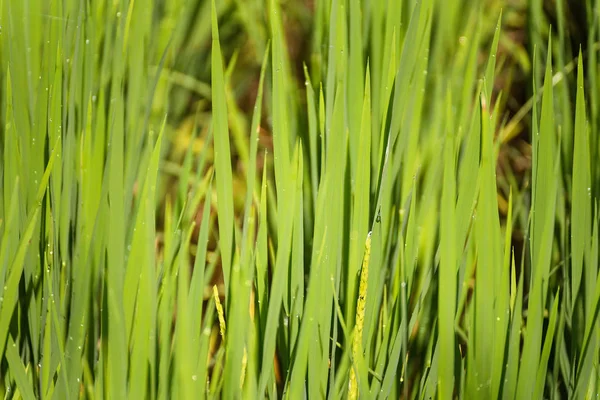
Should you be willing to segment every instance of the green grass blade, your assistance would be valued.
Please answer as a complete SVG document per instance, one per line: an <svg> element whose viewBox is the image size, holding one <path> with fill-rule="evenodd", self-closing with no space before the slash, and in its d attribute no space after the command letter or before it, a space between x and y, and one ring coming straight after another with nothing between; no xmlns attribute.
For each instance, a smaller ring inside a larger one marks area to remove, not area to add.
<svg viewBox="0 0 600 400"><path fill-rule="evenodd" d="M572 256L571 267L571 303L574 308L577 299L580 295L580 287L583 269L584 253L591 230L591 184L588 134L586 120L583 67L582 55L580 50L578 61L577 78L577 93L574 138L574 148L572 172L573 181L572 192L571 252Z"/></svg>
<svg viewBox="0 0 600 400"><path fill-rule="evenodd" d="M550 353L554 339L554 336L556 329L558 313L559 297L559 292L555 297L550 315L548 330L545 338L542 352L539 366L538 367L536 382L535 387L534 398L540 398L543 396L544 388L546 381L546 375Z"/></svg>
<svg viewBox="0 0 600 400"><path fill-rule="evenodd" d="M214 118L215 158L215 172L219 205L218 210L219 232L219 245L221 250L223 274L226 294L229 290L229 279L234 249L233 238L234 221L233 210L233 196L229 138L227 106L225 96L225 85L223 73L223 62L220 43L215 2L213 0L211 9L212 15L212 42L211 69L212 95ZM226 303L230 302L228 295Z"/></svg>
<svg viewBox="0 0 600 400"><path fill-rule="evenodd" d="M20 359L16 344L11 336L9 337L6 349L6 356L9 366L11 372L14 376L20 394L24 400L33 400L36 398L29 378L27 376L27 372Z"/></svg>
<svg viewBox="0 0 600 400"><path fill-rule="evenodd" d="M444 166L443 185L441 201L441 222L440 226L441 240L441 259L439 269L439 295L438 299L439 339L438 343L439 355L439 366L440 370L438 376L439 394L440 398L452 398L455 384L454 362L455 346L454 325L456 306L457 266L457 247L455 242L456 220L456 189L454 136L452 130L452 124L447 121L448 128L445 135L444 152ZM450 108L451 98L448 94L446 103ZM447 116L451 116L448 111Z"/></svg>

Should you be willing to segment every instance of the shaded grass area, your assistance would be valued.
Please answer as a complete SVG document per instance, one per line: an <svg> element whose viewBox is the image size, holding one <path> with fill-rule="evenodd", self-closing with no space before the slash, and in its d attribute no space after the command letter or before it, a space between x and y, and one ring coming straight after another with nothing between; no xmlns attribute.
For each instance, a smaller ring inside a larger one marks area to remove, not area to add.
<svg viewBox="0 0 600 400"><path fill-rule="evenodd" d="M358 1L159 1L3 0L0 17L1 103L0 293L0 390L9 398L323 398L589 398L598 392L600 282L598 274L599 113L598 53L600 32L597 2L545 1Z"/></svg>

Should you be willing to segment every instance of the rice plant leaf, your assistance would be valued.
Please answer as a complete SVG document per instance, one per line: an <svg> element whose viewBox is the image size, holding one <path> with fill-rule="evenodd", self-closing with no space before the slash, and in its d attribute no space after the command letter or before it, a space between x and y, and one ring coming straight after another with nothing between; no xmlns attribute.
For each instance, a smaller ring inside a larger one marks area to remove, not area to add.
<svg viewBox="0 0 600 400"><path fill-rule="evenodd" d="M287 65L284 50L282 23L279 4L275 1L270 1L269 8L273 43L272 54L273 114L274 112L273 128L275 179L277 194L277 249L272 282L269 294L269 300L263 344L263 349L258 389L261 396L266 388L272 372L272 360L275 354L276 346L275 340L280 318L280 312L286 284L283 283L288 281L288 266L291 250L291 241L294 222L293 214L287 210L295 210L296 200L294 195L297 171L296 163L290 159L290 141L292 136L290 125L288 121L289 114L286 90L287 86Z"/></svg>
<svg viewBox="0 0 600 400"><path fill-rule="evenodd" d="M318 149L319 143L318 139L317 116L315 93L306 65L304 65L304 72L306 89L308 128L309 146L307 155L310 160L310 177L313 208L316 207L316 201L320 176L319 172L321 165L318 155L319 153Z"/></svg>
<svg viewBox="0 0 600 400"><path fill-rule="evenodd" d="M577 93L574 138L574 148L572 172L573 181L572 188L571 252L572 256L571 269L571 303L574 307L580 295L580 288L586 244L591 233L591 185L588 132L587 131L583 68L582 54L580 50L578 61L577 76Z"/></svg>
<svg viewBox="0 0 600 400"><path fill-rule="evenodd" d="M3 301L0 310L0 338L6 338L9 331L10 322L18 299L19 282L22 276L26 254L32 238L36 225L39 223L38 218L40 214L41 205L56 158L57 153L61 143L59 138L54 147L45 171L38 187L36 195L37 201L37 205L31 212L27 220L15 254L12 260L10 269L6 271L7 275L2 294ZM0 354L4 353L6 341L0 339ZM20 186L15 185L16 189Z"/></svg>
<svg viewBox="0 0 600 400"><path fill-rule="evenodd" d="M439 269L439 295L438 299L439 337L438 343L440 370L438 376L439 394L440 398L452 398L455 384L454 362L455 346L454 324L456 307L457 263L455 236L456 226L456 188L454 134L451 124L448 120L444 146L444 171L442 188L441 209L441 259ZM449 110L451 102L451 98L448 94L446 103ZM447 112L447 118L451 114Z"/></svg>
<svg viewBox="0 0 600 400"><path fill-rule="evenodd" d="M514 399L517 387L517 381L519 370L519 352L521 344L522 315L523 293L523 278L524 274L520 274L518 285L514 294L515 298L515 304L511 316L507 346L508 351L507 356L507 362L505 371L504 382L502 386L502 398L506 400L510 399ZM515 263L513 254L512 261L512 272L515 273Z"/></svg>
<svg viewBox="0 0 600 400"><path fill-rule="evenodd" d="M557 323L559 299L559 293L557 293L556 297L555 297L550 315L548 330L545 338L542 352L539 366L538 367L535 390L534 394L534 398L540 398L543 396L544 388L546 381L546 377L548 362L554 339L554 335L557 327Z"/></svg>
<svg viewBox="0 0 600 400"><path fill-rule="evenodd" d="M549 52L546 66L539 131L533 133L536 137L534 143L537 147L533 154L533 167L536 172L533 181L533 190L535 197L532 206L533 215L532 224L532 263L533 267L532 276L536 279L542 279L547 282L549 270L549 264L539 262L549 250L552 240L552 230L547 231L545 236L546 225L550 224L554 217L555 211L557 185L555 176L556 144L553 104L552 71L552 60ZM546 290L545 285L542 293L545 299ZM541 271L535 271L539 264L542 269ZM549 38L548 48L551 48L551 42Z"/></svg>
<svg viewBox="0 0 600 400"><path fill-rule="evenodd" d="M491 100L492 90L494 82L495 69L496 65L496 57L501 30L502 14L501 12L498 18L496 28L495 26L494 34L490 51L490 55L486 66L485 77L485 91L486 99L488 102Z"/></svg>
<svg viewBox="0 0 600 400"><path fill-rule="evenodd" d="M540 360L540 352L542 344L543 314L547 289L553 237L557 185L556 180L556 152L552 86L551 63L551 55L549 52L545 75L539 132L534 125L533 154L532 218L531 251L531 287L529 295L528 309L527 330L525 337L517 389L517 398L532 396L536 379L536 373ZM549 49L551 43L549 38Z"/></svg>
<svg viewBox="0 0 600 400"><path fill-rule="evenodd" d="M371 164L370 160L371 152L371 111L370 70L367 65L362 113L360 136L358 148L358 168L356 172L352 212L352 219L350 239L350 264L348 272L347 291L347 303L346 314L348 317L347 323L352 325L354 320L352 311L355 309L355 296L357 284L358 271L360 267L360 260L361 238L367 234L368 228L370 204L369 196L370 192Z"/></svg>
<svg viewBox="0 0 600 400"><path fill-rule="evenodd" d="M225 96L225 83L223 73L223 61L220 43L215 1L211 0L212 45L211 66L212 95L214 119L215 167L215 172L218 200L219 244L223 260L222 267L226 294L229 290L229 279L234 249L233 238L234 223L232 178L229 137L227 106ZM226 302L230 301L228 296Z"/></svg>
<svg viewBox="0 0 600 400"><path fill-rule="evenodd" d="M598 345L597 326L598 315L600 314L600 275L594 284L593 297L592 304L589 310L589 316L587 320L582 344L578 361L576 367L576 373L573 394L573 396L580 396L586 389L586 383L593 384L595 371L594 373L593 363L597 354L596 350ZM589 265L597 265L598 261L598 222L598 207L596 203L592 231L592 244L589 259ZM588 283L591 289L592 283L585 282L587 287Z"/></svg>
<svg viewBox="0 0 600 400"><path fill-rule="evenodd" d="M285 316L289 329L289 349L293 350L298 338L300 327L300 323L304 308L305 281L304 274L305 257L304 250L304 241L305 237L304 226L304 204L303 200L304 172L304 168L303 161L305 156L302 146L298 146L295 158L297 161L297 177L295 191L296 203L294 215L294 223L292 243L292 250L289 274L290 287L287 294L288 298L287 301L290 305L290 314ZM294 355L290 350L290 358ZM285 319L284 320L284 327L286 326Z"/></svg>
<svg viewBox="0 0 600 400"><path fill-rule="evenodd" d="M267 232L267 174L267 169L264 165L261 184L259 216L259 222L255 252L256 282L256 288L259 328L259 335L264 335L264 329L266 325L268 298L268 275Z"/></svg>
<svg viewBox="0 0 600 400"><path fill-rule="evenodd" d="M129 387L132 398L140 398L146 396L147 385L142 384L148 380L147 366L152 364L155 357L151 340L155 335L156 309L157 301L156 297L155 256L155 247L153 241L155 234L155 209L153 205L156 201L156 185L163 134L165 125L163 125L155 145L147 169L141 195L141 200L136 218L128 265L126 274L126 287L132 291L134 287L137 295L135 310L130 311L132 318L134 315L131 363L131 375ZM127 280L128 275L132 277L130 281Z"/></svg>
<svg viewBox="0 0 600 400"><path fill-rule="evenodd" d="M20 392L20 394L24 400L33 400L36 398L26 370L21 361L15 341L14 340L11 335L8 339L6 350L6 356L11 373L14 374L14 378L17 384L17 387Z"/></svg>
<svg viewBox="0 0 600 400"><path fill-rule="evenodd" d="M363 99L365 88L365 81L363 81L365 67L363 59L362 20L363 12L360 0L350 0L348 5L349 23L348 36L349 50L349 59L346 64L348 69L347 74L348 78L347 85L348 90L347 95L349 100L348 105L348 110L351 120L349 121L350 129L350 164L353 168L352 173L353 177L357 175L358 169L358 155L361 148L360 143L362 137L361 110L361 105L358 99Z"/></svg>
<svg viewBox="0 0 600 400"><path fill-rule="evenodd" d="M505 337L504 328L495 317L495 307L503 307L506 305L497 303L500 296L499 290L506 288L501 282L502 261L500 231L494 161L494 153L492 140L493 134L490 121L491 117L489 112L485 108L485 97L482 95L481 128L482 158L479 177L480 189L477 208L476 225L476 241L478 257L475 281L475 361L476 365L470 372L467 378L467 382L483 390L484 396L490 395L492 388L492 371L494 363L502 362L494 358L501 355L494 354L495 340ZM500 331L495 338L496 330Z"/></svg>

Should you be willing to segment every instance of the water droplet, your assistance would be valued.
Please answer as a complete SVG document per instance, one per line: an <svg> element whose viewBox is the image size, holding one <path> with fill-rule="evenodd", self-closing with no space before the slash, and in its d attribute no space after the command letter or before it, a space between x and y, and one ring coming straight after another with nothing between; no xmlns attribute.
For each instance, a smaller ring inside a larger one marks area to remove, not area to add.
<svg viewBox="0 0 600 400"><path fill-rule="evenodd" d="M197 381L197 376L196 375L192 375L192 379L193 381Z"/></svg>
<svg viewBox="0 0 600 400"><path fill-rule="evenodd" d="M88 44L90 43L90 40L88 39L86 39L85 43Z"/></svg>
<svg viewBox="0 0 600 400"><path fill-rule="evenodd" d="M116 17L119 18L121 17L121 12L117 12Z"/></svg>

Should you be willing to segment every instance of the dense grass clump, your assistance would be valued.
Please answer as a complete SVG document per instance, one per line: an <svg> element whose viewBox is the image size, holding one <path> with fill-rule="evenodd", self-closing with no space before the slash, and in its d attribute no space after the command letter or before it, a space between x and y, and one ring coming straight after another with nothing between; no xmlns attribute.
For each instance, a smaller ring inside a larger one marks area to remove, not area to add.
<svg viewBox="0 0 600 400"><path fill-rule="evenodd" d="M75 399L319 398L490 399L594 398L600 391L600 282L599 265L600 125L599 2L567 1L358 0L270 1L248 0L2 0L0 4L0 180L0 390L5 398Z"/></svg>

